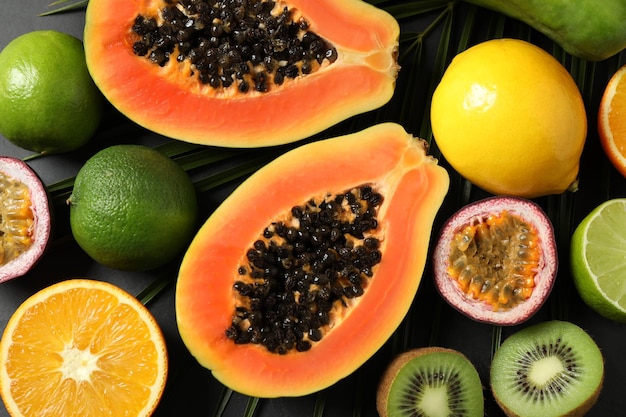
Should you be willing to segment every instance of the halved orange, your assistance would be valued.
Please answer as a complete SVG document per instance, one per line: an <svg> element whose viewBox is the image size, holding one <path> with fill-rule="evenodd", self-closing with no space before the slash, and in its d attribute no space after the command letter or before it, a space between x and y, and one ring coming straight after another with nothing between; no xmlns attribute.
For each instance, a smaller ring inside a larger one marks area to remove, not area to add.
<svg viewBox="0 0 626 417"><path fill-rule="evenodd" d="M601 144L607 156L614 166L622 175L626 177L626 65L624 65L613 75L607 84L600 103L598 115L598 130Z"/></svg>
<svg viewBox="0 0 626 417"><path fill-rule="evenodd" d="M161 330L151 314L136 298L113 284L87 279L70 279L45 288L24 301L11 317L0 342L0 393L7 409L13 417L22 416L26 417L79 416L83 417L150 416L158 404L165 386L168 366L166 346Z"/></svg>

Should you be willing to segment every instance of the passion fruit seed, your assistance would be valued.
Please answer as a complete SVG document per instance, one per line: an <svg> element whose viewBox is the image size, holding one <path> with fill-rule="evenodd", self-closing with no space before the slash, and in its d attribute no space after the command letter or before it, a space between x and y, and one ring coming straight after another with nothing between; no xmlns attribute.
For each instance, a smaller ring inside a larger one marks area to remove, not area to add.
<svg viewBox="0 0 626 417"><path fill-rule="evenodd" d="M34 218L34 214L31 208L31 203L29 189L25 184L0 172L0 211L0 265L4 265L16 258L27 250L33 243L32 235L33 231Z"/></svg>
<svg viewBox="0 0 626 417"><path fill-rule="evenodd" d="M284 220L272 222L248 251L237 272L240 277L234 284L235 310L231 325L226 331L227 337L240 344L251 343L260 344L271 352L283 354L293 350L308 351L314 342L321 340L324 334L333 324L335 314L350 306L353 300L364 294L369 280L374 274L374 267L381 261L380 238L376 233L378 228L377 211L383 197L367 184L334 196L328 195L293 208Z"/></svg>
<svg viewBox="0 0 626 417"><path fill-rule="evenodd" d="M337 50L326 41L308 29L310 24L302 17L297 17L294 10L270 0L164 0L165 5L156 16L138 15L132 27L133 37L133 52L139 56L144 56L159 66L190 61L190 76L196 75L199 81L216 89L237 88L242 94L254 90L262 93L269 91L271 85L280 85L287 79L314 72L325 62L332 63L337 59Z"/></svg>
<svg viewBox="0 0 626 417"><path fill-rule="evenodd" d="M530 297L535 286L534 279L539 266L540 248L538 235L534 227L519 217L505 210L500 213L478 218L458 231L452 240L449 261L448 274L457 281L460 289L475 299L484 301L492 306L494 311L509 309L517 305Z"/></svg>

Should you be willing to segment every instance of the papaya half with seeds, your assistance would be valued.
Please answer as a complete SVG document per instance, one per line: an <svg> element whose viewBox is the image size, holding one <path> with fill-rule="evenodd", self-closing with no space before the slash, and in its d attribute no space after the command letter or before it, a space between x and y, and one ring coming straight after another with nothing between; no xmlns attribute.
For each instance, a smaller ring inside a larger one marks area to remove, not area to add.
<svg viewBox="0 0 626 417"><path fill-rule="evenodd" d="M252 175L223 202L200 229L183 258L176 287L176 316L180 334L190 353L222 383L236 391L256 397L300 396L326 388L355 371L383 345L404 318L414 298L423 274L434 218L449 188L449 174L426 151L425 142L412 136L396 123L383 123L352 134L306 144L286 153Z"/></svg>
<svg viewBox="0 0 626 417"><path fill-rule="evenodd" d="M392 97L399 68L397 61L399 24L391 15L361 0L290 0L286 1L262 0L169 0L90 0L87 8L84 36L86 59L91 76L104 95L119 111L138 124L167 137L201 144L234 147L261 147L296 141L312 135L354 115L375 109L383 105Z"/></svg>

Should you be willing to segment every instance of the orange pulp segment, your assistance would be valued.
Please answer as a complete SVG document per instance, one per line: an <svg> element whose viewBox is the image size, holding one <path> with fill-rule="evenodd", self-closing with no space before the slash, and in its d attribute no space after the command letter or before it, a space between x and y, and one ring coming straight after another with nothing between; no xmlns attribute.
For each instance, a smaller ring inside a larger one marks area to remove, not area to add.
<svg viewBox="0 0 626 417"><path fill-rule="evenodd" d="M598 130L602 146L609 159L617 170L626 177L626 65L623 65L611 78L606 87L599 107L598 120Z"/></svg>
<svg viewBox="0 0 626 417"><path fill-rule="evenodd" d="M154 411L164 389L167 373L167 351L161 331L151 314L136 298L116 286L105 282L83 279L72 279L49 286L25 300L9 320L0 344L0 393L9 413L14 417L78 416L85 417L114 416L149 416Z"/></svg>

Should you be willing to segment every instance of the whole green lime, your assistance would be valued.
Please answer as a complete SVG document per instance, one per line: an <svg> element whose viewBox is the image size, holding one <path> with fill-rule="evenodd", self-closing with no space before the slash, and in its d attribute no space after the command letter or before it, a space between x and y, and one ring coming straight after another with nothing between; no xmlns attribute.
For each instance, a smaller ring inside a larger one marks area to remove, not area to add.
<svg viewBox="0 0 626 417"><path fill-rule="evenodd" d="M68 201L70 205L70 224L73 235L80 247L92 258L99 263L115 269L133 271L149 270L164 265L182 252L192 238L196 228L198 213L197 197L193 183L185 171L175 162L155 149L141 145L124 145L111 146L100 151L87 160L76 176L74 187Z"/></svg>
<svg viewBox="0 0 626 417"><path fill-rule="evenodd" d="M28 32L12 40L0 53L0 134L17 146L40 153L54 153L67 152L81 147L92 137L100 122L103 111L103 100L87 69L82 42L71 35L51 30Z"/></svg>

